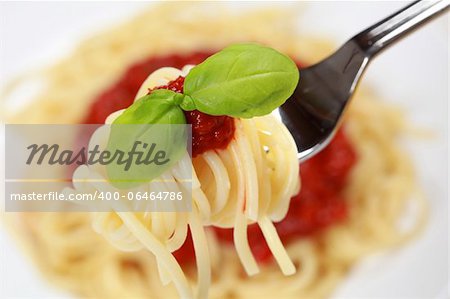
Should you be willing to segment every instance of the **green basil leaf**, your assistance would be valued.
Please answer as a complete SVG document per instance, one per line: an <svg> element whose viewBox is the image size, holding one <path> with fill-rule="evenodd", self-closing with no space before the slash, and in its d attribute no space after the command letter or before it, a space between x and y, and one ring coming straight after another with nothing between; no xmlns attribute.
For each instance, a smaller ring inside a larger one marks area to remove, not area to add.
<svg viewBox="0 0 450 299"><path fill-rule="evenodd" d="M112 124L185 124L186 122L183 111L178 106L183 101L184 95L168 90L162 89L160 90L154 90L151 94L144 96L136 101L123 112Z"/></svg>
<svg viewBox="0 0 450 299"><path fill-rule="evenodd" d="M190 111L195 109L211 115L226 115L243 118L249 118L268 114L281 105L292 95L299 81L299 72L295 63L287 56L273 49L255 44L239 44L230 46L208 58L202 63L193 68L186 77L184 84L184 92L186 96L181 104L182 109Z"/></svg>
<svg viewBox="0 0 450 299"><path fill-rule="evenodd" d="M129 189L150 181L156 178L172 167L185 154L188 134L184 113L179 104L184 96L168 90L158 90L139 99L123 112L111 125L107 149L112 153L119 151L124 152L124 160L135 149L131 162L123 163L112 162L106 165L107 174L109 179L114 186L121 189ZM151 163L136 164L138 158L135 150L143 152L141 160L148 156L147 162L154 159L157 154L160 158L155 161L163 164ZM152 155L148 154L153 145ZM148 144L144 149L143 144Z"/></svg>

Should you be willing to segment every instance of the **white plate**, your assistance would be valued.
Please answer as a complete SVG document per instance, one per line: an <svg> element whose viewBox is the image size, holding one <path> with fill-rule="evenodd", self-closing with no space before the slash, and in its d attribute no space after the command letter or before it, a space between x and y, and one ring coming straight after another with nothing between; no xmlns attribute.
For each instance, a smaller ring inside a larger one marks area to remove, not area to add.
<svg viewBox="0 0 450 299"><path fill-rule="evenodd" d="M366 260L355 267L344 282L337 288L334 298L443 298L448 296L448 187L448 68L449 38L448 17L441 17L377 57L367 71L364 81L375 87L379 94L390 101L403 105L414 123L420 126L434 129L439 137L435 140L414 143L411 148L420 182L424 189L431 205L430 218L426 232L417 240L406 246ZM0 80L2 84L11 76L33 67L42 65L60 57L78 40L87 33L107 26L136 12L147 4L143 3L106 2L98 3L9 3L1 2L0 7L1 20L0 33L2 44L0 51ZM341 43L357 32L403 6L406 2L312 2L299 22L302 31L319 34ZM0 235L1 254L0 263L2 269L0 278L1 292L6 298L20 297L35 298L70 298L70 296L55 290L42 281L40 275L18 251L10 237L1 230ZM263 5L286 5L278 2ZM245 6L260 5L255 2ZM237 6L243 4L235 2Z"/></svg>

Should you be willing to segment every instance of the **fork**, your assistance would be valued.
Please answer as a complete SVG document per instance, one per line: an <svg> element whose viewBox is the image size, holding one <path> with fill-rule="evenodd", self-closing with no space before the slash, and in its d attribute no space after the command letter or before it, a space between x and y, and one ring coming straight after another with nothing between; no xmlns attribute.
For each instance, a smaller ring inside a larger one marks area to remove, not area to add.
<svg viewBox="0 0 450 299"><path fill-rule="evenodd" d="M297 145L299 161L303 161L311 157L325 147L330 141L342 121L342 117L348 107L352 96L369 62L380 52L421 25L447 10L450 4L450 0L422 0L413 2L402 9L356 35L348 41L332 55L318 63L300 71L300 81L292 96L275 112L290 131Z"/></svg>

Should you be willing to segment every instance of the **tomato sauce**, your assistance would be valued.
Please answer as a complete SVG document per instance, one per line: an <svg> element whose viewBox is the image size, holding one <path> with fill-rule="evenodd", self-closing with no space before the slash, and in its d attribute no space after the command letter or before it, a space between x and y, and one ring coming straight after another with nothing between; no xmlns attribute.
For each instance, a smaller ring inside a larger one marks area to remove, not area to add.
<svg viewBox="0 0 450 299"><path fill-rule="evenodd" d="M289 211L283 220L275 224L277 231L285 245L298 238L314 235L335 224L346 220L348 208L343 192L346 186L351 171L357 160L355 150L345 134L345 130L341 129L327 147L315 156L300 165L301 179L301 188L300 193L291 199ZM147 76L158 68L167 66L181 68L187 64L198 64L214 53L206 52L199 52L188 55L170 55L150 58L131 66L117 82L98 96L93 103L86 118L83 123L102 124L109 114L115 111L126 108L132 104L136 93ZM198 155L210 149L224 149L232 139L234 134L234 123L232 118L227 116L211 116L197 111L185 112L187 123L192 124L193 146L193 156ZM248 235L251 248L258 262L267 262L273 260L270 251L258 226L254 224L248 227ZM192 240L190 234L183 246L173 254L181 264L189 263L195 259ZM212 228L221 243L233 243L233 233L231 229ZM160 88L170 89L176 92L181 92L185 78L181 77Z"/></svg>
<svg viewBox="0 0 450 299"><path fill-rule="evenodd" d="M115 111L126 108L132 104L135 96L141 85L148 76L150 74L156 70L163 67L170 67L181 68L187 64L198 64L214 53L208 52L200 52L187 55L170 55L153 57L137 63L130 67L117 82L96 97L83 123L92 124L103 124L109 114Z"/></svg>
<svg viewBox="0 0 450 299"><path fill-rule="evenodd" d="M233 138L235 130L235 124L233 118L228 116L214 116L205 114L197 110L191 111L184 111L187 123L192 125L192 156L194 157L209 150L216 149L225 149ZM184 84L184 77L181 76L165 85L157 87L153 89L167 89L175 92L182 93ZM152 89L148 92L151 93Z"/></svg>

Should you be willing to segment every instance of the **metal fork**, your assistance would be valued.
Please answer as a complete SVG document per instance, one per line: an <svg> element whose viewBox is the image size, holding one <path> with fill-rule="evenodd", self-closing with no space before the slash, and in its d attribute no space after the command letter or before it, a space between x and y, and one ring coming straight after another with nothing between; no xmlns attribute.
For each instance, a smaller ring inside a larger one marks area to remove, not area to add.
<svg viewBox="0 0 450 299"><path fill-rule="evenodd" d="M321 150L329 143L340 124L342 117L359 82L365 69L370 61L374 57L388 46L397 41L427 21L432 19L449 8L450 0L423 0L413 2L404 8L356 35L348 41L331 56L316 64L300 71L300 81L294 93L277 111L282 121L287 127L293 136L298 147L298 158L302 161L307 159Z"/></svg>

